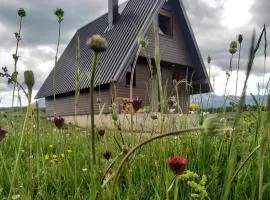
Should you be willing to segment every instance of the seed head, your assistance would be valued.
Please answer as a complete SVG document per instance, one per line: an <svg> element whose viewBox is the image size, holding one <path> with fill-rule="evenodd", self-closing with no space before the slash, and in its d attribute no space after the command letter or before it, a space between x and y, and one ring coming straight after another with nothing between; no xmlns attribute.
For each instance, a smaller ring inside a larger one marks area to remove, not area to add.
<svg viewBox="0 0 270 200"><path fill-rule="evenodd" d="M97 53L99 53L103 52L107 49L108 43L106 39L100 35L99 34L95 34L97 35L94 35L87 40L87 45L89 48L90 49Z"/></svg>
<svg viewBox="0 0 270 200"><path fill-rule="evenodd" d="M17 13L18 13L18 16L23 17L27 16L26 15L26 13L24 9L22 8L20 8Z"/></svg>
<svg viewBox="0 0 270 200"><path fill-rule="evenodd" d="M239 44L241 44L243 40L243 35L241 34L238 35L238 40Z"/></svg>
<svg viewBox="0 0 270 200"><path fill-rule="evenodd" d="M55 14L57 18L59 23L63 21L64 17L63 19L64 13L64 12L61 8L57 8L54 13Z"/></svg>

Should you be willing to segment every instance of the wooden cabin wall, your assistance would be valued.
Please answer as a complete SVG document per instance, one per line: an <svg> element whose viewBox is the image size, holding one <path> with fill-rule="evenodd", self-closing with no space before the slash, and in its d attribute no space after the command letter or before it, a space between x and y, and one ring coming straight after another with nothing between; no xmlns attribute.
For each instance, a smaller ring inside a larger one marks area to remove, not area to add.
<svg viewBox="0 0 270 200"><path fill-rule="evenodd" d="M150 97L149 84L150 72L149 67L147 64L139 63L136 66L136 85L133 89L133 98L137 97L143 100L144 107L145 106L150 106ZM180 78L185 79L185 75L186 71L181 68L176 68L162 67L162 73L163 89L166 90L168 99L171 96L175 95L175 89L173 88L173 84L172 79L173 73L177 72L181 74ZM189 102L189 95L187 95L186 90L185 84L182 84L178 89L179 95L180 105L183 110L184 113L188 112ZM125 75L122 80L116 84L117 91L116 92L118 98L129 98L130 96L130 85L126 86L126 85Z"/></svg>
<svg viewBox="0 0 270 200"><path fill-rule="evenodd" d="M75 98L74 94L69 96L57 97L56 100L56 112L58 115L65 116L70 116L75 115ZM85 115L89 114L89 93L85 93L81 94L79 102L77 106L77 115ZM101 103L101 107L105 102L105 108L103 113L108 113L109 111L108 107L109 107L111 102L110 95L110 90L109 89L100 91ZM46 112L48 117L50 117L54 115L54 111L53 107L54 103L52 98L46 98ZM94 106L95 104L94 110L96 114L99 113L99 106L97 102L98 92L95 92L94 101Z"/></svg>
<svg viewBox="0 0 270 200"><path fill-rule="evenodd" d="M171 63L180 64L184 66L188 66L192 67L193 65L187 46L188 45L185 40L182 32L180 28L179 22L170 5L169 4L165 4L163 8L163 9L172 13L172 36L170 36L159 34L160 46L160 56L162 61L170 62ZM150 56L154 58L154 52L155 46L153 29L153 25L152 24L146 34L147 37L149 41L149 43L148 47L146 51ZM141 56L145 56L145 51L141 51Z"/></svg>

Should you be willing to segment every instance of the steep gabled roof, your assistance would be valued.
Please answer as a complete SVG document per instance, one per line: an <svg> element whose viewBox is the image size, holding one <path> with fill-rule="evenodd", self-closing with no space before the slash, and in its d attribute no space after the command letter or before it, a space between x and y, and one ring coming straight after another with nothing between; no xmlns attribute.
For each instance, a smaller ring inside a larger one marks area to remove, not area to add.
<svg viewBox="0 0 270 200"><path fill-rule="evenodd" d="M91 70L92 56L91 51L87 48L86 43L87 38L94 34L102 34L108 41L109 45L107 51L101 54L100 59L100 64L97 71L94 84L97 85L101 85L109 83L112 81L117 81L121 75L122 71L128 66L127 64L138 47L138 38L147 31L154 19L165 2L165 0L129 0L124 6L122 11L112 29L108 30L108 15L105 14L83 27L79 29L70 42L60 58L55 68L56 73L55 78L55 89L56 95L71 92L75 90L76 51L76 34L78 34L80 38L81 62L80 77L81 83L80 88L84 89L89 87L89 73ZM195 39L188 22L182 3L177 0L169 0L178 6L178 12L179 16L184 18L180 20L186 27L186 32L184 32L188 40L188 43L191 42L194 48L191 53L201 71L203 79L208 79L204 64L203 63ZM53 69L40 89L36 97L37 98L47 97L53 95Z"/></svg>

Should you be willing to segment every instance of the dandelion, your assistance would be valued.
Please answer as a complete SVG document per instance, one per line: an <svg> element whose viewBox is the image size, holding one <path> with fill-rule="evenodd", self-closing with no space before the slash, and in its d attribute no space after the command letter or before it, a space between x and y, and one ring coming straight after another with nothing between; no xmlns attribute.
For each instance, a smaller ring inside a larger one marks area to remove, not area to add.
<svg viewBox="0 0 270 200"><path fill-rule="evenodd" d="M198 109L199 107L199 105L195 103L191 103L190 105L190 109L193 111Z"/></svg>
<svg viewBox="0 0 270 200"><path fill-rule="evenodd" d="M188 160L186 158L179 156L175 156L167 160L167 162L170 168L175 174L179 175L183 174L184 171L188 163Z"/></svg>
<svg viewBox="0 0 270 200"><path fill-rule="evenodd" d="M64 119L60 116L55 116L54 118L54 122L57 128L59 129L63 126L64 122Z"/></svg>
<svg viewBox="0 0 270 200"><path fill-rule="evenodd" d="M0 127L0 142L3 140L7 132L6 130Z"/></svg>
<svg viewBox="0 0 270 200"><path fill-rule="evenodd" d="M44 160L49 160L50 158L48 154L47 153L44 157Z"/></svg>

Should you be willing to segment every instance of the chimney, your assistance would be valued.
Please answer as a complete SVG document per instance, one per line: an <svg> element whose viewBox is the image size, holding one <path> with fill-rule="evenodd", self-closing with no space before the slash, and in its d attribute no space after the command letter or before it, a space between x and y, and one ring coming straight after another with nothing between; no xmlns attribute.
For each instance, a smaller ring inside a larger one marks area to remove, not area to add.
<svg viewBox="0 0 270 200"><path fill-rule="evenodd" d="M114 23L116 22L118 15L118 0L108 0L108 17L109 29L111 29L112 28Z"/></svg>

